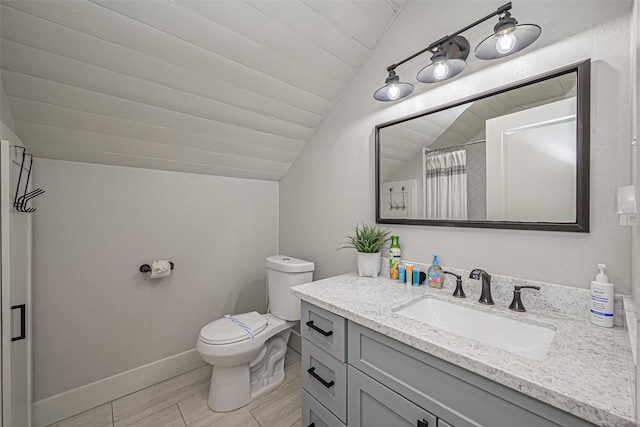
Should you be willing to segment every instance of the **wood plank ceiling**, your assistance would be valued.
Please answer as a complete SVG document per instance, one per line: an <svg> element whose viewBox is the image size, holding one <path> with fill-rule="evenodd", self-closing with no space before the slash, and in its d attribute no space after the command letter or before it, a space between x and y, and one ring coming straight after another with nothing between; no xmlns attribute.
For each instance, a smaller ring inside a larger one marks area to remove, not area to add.
<svg viewBox="0 0 640 427"><path fill-rule="evenodd" d="M37 157L258 179L277 180L283 176L403 6L405 0L363 1L252 0L236 1L17 1L1 1L1 59L2 78L16 132Z"/></svg>

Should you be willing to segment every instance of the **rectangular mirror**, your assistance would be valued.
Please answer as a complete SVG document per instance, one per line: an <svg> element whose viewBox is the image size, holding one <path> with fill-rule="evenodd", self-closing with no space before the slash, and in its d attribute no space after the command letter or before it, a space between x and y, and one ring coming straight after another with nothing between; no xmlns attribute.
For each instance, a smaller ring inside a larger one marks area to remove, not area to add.
<svg viewBox="0 0 640 427"><path fill-rule="evenodd" d="M590 60L583 62L398 120L376 126L376 215L378 223L585 232L589 232L589 143L590 121Z"/></svg>

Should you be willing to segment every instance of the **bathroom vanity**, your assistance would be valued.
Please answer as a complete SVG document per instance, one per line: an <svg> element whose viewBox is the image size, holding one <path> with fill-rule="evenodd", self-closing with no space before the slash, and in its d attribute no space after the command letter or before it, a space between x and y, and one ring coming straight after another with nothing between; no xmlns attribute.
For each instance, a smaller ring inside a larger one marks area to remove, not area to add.
<svg viewBox="0 0 640 427"><path fill-rule="evenodd" d="M541 283L541 293L523 298L528 311L519 314L508 310L510 281L504 279L494 294L496 306L483 306L477 303L477 285L467 283L467 299L452 298L450 282L441 291L424 286L413 287L385 278L367 278L347 274L295 287L291 292L302 299L302 386L303 426L355 427L398 426L441 427L492 426L634 426L633 378L634 364L627 330L622 326L607 330L590 324L586 311L580 315L581 303L567 309L549 304L561 287ZM506 350L435 327L407 315L405 309L427 299L479 311L482 316L493 316L553 331L553 338L543 352L515 354L524 346L503 346ZM575 297L585 290L565 289Z"/></svg>

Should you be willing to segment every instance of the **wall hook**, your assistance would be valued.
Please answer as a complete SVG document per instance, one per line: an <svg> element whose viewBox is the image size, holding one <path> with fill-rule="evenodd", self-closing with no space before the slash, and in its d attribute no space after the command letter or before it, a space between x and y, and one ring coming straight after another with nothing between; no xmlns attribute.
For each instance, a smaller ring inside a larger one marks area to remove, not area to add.
<svg viewBox="0 0 640 427"><path fill-rule="evenodd" d="M27 208L27 202L32 199L46 192L40 188L27 192L27 190L29 185L30 177L33 166L33 156L26 152L26 148L18 146L18 148L23 150L22 157L22 161L20 167L20 171L13 204L18 212L29 213L35 212L36 208ZM22 196L18 196L20 191L23 172L25 169L27 155L29 158L29 167L27 170L27 174L26 181L24 185L24 192Z"/></svg>

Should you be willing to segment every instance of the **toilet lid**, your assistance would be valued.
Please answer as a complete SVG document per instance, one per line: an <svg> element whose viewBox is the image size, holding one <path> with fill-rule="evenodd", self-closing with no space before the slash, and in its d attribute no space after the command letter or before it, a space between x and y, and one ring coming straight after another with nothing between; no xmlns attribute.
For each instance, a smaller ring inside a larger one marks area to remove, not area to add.
<svg viewBox="0 0 640 427"><path fill-rule="evenodd" d="M200 340L208 344L217 345L228 344L242 341L250 339L250 332L256 335L267 327L268 322L266 318L258 313L254 311L247 313L233 315L229 318L224 317L214 321L203 327L200 333ZM250 330L248 332L245 326Z"/></svg>

